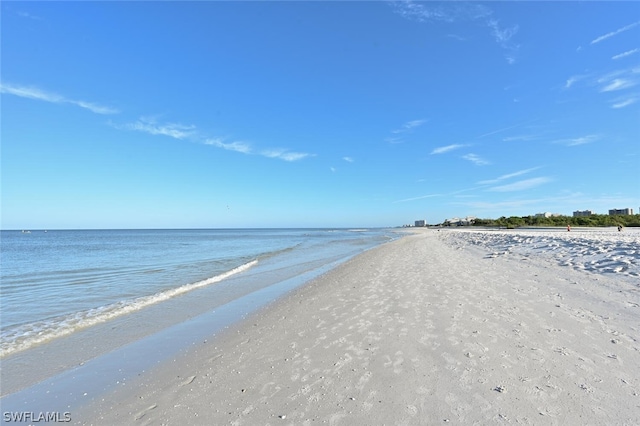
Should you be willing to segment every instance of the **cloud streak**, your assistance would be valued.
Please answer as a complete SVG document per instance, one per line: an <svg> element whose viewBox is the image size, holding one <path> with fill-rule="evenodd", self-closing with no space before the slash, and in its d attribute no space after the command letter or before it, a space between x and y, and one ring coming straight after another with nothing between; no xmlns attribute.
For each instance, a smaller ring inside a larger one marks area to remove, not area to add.
<svg viewBox="0 0 640 426"><path fill-rule="evenodd" d="M292 162L300 160L313 155L306 153L293 152L283 149L267 149L269 150L261 151L260 155L270 158L274 158L283 160L288 162Z"/></svg>
<svg viewBox="0 0 640 426"><path fill-rule="evenodd" d="M535 168L531 168L518 171L508 174L503 175L497 178L491 180L487 180L478 182L478 184L484 185L488 185L493 184L516 177L521 176L525 174L527 174L540 168L541 167L533 167Z"/></svg>
<svg viewBox="0 0 640 426"><path fill-rule="evenodd" d="M137 131L154 135L162 135L181 140L195 136L195 126L191 125L184 125L176 123L170 123L158 124L154 119L142 118L135 122L116 127L121 129Z"/></svg>
<svg viewBox="0 0 640 426"><path fill-rule="evenodd" d="M611 81L605 86L601 88L601 92L608 92L620 90L635 86L636 82L632 81L632 80L620 78L616 78Z"/></svg>
<svg viewBox="0 0 640 426"><path fill-rule="evenodd" d="M467 146L468 145L460 144L452 144L450 145L444 146L436 148L431 152L431 155L443 154L454 150L462 148Z"/></svg>
<svg viewBox="0 0 640 426"><path fill-rule="evenodd" d="M575 138L561 139L554 141L554 143L561 144L567 146L577 146L586 144L594 142L601 138L597 135L587 135L585 136L577 137Z"/></svg>
<svg viewBox="0 0 640 426"><path fill-rule="evenodd" d="M149 118L140 118L137 122L121 125L113 125L119 129L143 132L152 135L158 135L167 136L175 139L182 140L190 139L194 142L222 149L247 155L258 155L269 158L278 159L289 162L298 161L308 157L313 156L313 154L296 152L280 148L274 148L257 151L248 143L241 141L225 142L223 138L214 138L210 137L204 138L198 135L197 128L193 125L185 125L178 123L158 123L155 119Z"/></svg>
<svg viewBox="0 0 640 426"><path fill-rule="evenodd" d="M430 195L425 195L414 197L398 200L397 200L392 203L400 203L405 202L412 201L429 198L438 197L442 195L440 194L428 194Z"/></svg>
<svg viewBox="0 0 640 426"><path fill-rule="evenodd" d="M640 52L640 48L636 48L631 50L630 50L617 55L615 55L611 58L614 60L620 59Z"/></svg>
<svg viewBox="0 0 640 426"><path fill-rule="evenodd" d="M519 181L509 184L497 186L488 189L488 191L499 192L509 192L520 191L530 189L542 185L551 181L551 179L546 177L538 177Z"/></svg>
<svg viewBox="0 0 640 426"><path fill-rule="evenodd" d="M567 80L564 87L567 89L571 88L574 84L583 80L588 76L582 75L574 75L576 76L572 76L568 79Z"/></svg>
<svg viewBox="0 0 640 426"><path fill-rule="evenodd" d="M462 156L462 158L475 164L476 165L480 166L489 165L490 163L488 161L473 153L472 153Z"/></svg>
<svg viewBox="0 0 640 426"><path fill-rule="evenodd" d="M159 123L154 118L142 117L135 122L119 125L111 123L113 127L122 130L136 131L154 135L166 136L180 140L190 139L194 141L219 148L244 154L256 154L249 144L237 141L228 143L220 138L200 138L197 133L196 126L177 123ZM33 86L26 86L4 83L0 83L0 93L56 104L70 104L90 111L97 114L116 114L120 112L116 109L91 102L73 99L56 93L43 90ZM277 148L275 149L267 149L257 153L265 157L278 159L289 162L297 161L314 155L307 153L295 152L284 149ZM421 125L420 119L404 124L407 129Z"/></svg>
<svg viewBox="0 0 640 426"><path fill-rule="evenodd" d="M566 82L565 89L571 89L576 83L584 81L587 86L596 88L599 93L610 94L619 92L623 94L616 98L608 101L612 108L617 109L626 107L635 103L638 97L638 93L630 93L629 89L636 87L640 82L640 67L631 67L616 70L605 74L597 75L592 74L571 76ZM640 49L635 49L616 56L612 58L624 57L640 51Z"/></svg>
<svg viewBox="0 0 640 426"><path fill-rule="evenodd" d="M425 123L427 121L424 119L417 119L419 120L415 120L409 121L403 124L401 128L396 130L393 130L392 133L403 133L409 131L414 128L418 127Z"/></svg>
<svg viewBox="0 0 640 426"><path fill-rule="evenodd" d="M493 135L499 133L516 128L520 127L526 124L536 121L536 119L532 120L530 120L526 122L499 129L485 133L479 136L477 136L478 139Z"/></svg>
<svg viewBox="0 0 640 426"><path fill-rule="evenodd" d="M252 154L252 149L250 145L246 143L235 141L237 142L226 143L219 139L206 139L204 144L213 146L227 150L241 153L246 154Z"/></svg>
<svg viewBox="0 0 640 426"><path fill-rule="evenodd" d="M58 104L71 104L90 111L97 114L116 114L120 112L113 108L104 106L94 103L81 100L75 100L52 92L48 92L32 86L23 86L4 83L0 83L0 93L8 94L24 98Z"/></svg>
<svg viewBox="0 0 640 426"><path fill-rule="evenodd" d="M590 42L592 43L590 44L595 44L603 41L617 35L621 33L629 30L639 25L640 25L640 21L638 21L633 23L614 31L608 33L598 37Z"/></svg>
<svg viewBox="0 0 640 426"><path fill-rule="evenodd" d="M425 119L419 119L415 120L412 120L405 123L399 128L390 132L396 136L389 137L385 139L386 142L392 144L399 144L404 142L404 137L403 135L407 133L411 133L414 129L423 125L427 120Z"/></svg>
<svg viewBox="0 0 640 426"><path fill-rule="evenodd" d="M635 103L638 101L638 97L632 96L634 97L623 98L619 98L613 101L611 108L617 109L626 107Z"/></svg>

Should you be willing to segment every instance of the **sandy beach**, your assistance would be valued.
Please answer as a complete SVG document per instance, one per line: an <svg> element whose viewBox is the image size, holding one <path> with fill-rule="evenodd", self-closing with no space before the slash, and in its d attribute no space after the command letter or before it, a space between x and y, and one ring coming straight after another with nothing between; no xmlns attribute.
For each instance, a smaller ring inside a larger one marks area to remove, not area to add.
<svg viewBox="0 0 640 426"><path fill-rule="evenodd" d="M540 255L491 251L477 243L460 244L478 237L460 236L458 231L425 229L368 251L348 261L184 354L127 382L90 405L71 413L73 423L92 425L134 424L143 425L206 425L394 425L475 424L606 425L640 424L640 288L635 273L602 273Z"/></svg>

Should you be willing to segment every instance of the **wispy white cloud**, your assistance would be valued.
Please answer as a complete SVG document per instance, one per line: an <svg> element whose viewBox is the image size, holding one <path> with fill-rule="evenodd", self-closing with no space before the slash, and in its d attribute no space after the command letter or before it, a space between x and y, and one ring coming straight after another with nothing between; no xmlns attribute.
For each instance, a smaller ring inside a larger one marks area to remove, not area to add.
<svg viewBox="0 0 640 426"><path fill-rule="evenodd" d="M583 85L590 87L598 87L600 92L604 92L606 88L610 87L607 91L614 90L616 86L622 88L623 82L628 81L634 84L637 80L637 76L634 68L622 68L602 74L594 73L580 74L572 76L566 81L564 88L569 89L578 84L576 83L584 83Z"/></svg>
<svg viewBox="0 0 640 426"><path fill-rule="evenodd" d="M600 91L603 92L607 92L620 90L635 86L636 82L628 79L616 78L605 85Z"/></svg>
<svg viewBox="0 0 640 426"><path fill-rule="evenodd" d="M227 150L241 153L248 154L252 153L252 149L250 145L244 142L237 141L226 143L221 139L206 139L205 142L206 145L210 145Z"/></svg>
<svg viewBox="0 0 640 426"><path fill-rule="evenodd" d="M519 46L513 43L511 40L518 30L518 25L508 26L502 26L497 19L492 18L493 12L489 7L478 3L460 2L417 2L409 0L395 1L390 3L394 9L394 12L406 19L423 23L436 22L454 23L468 21L482 21L490 31L492 35L499 46L508 51L505 57L509 64L513 64L516 60L516 56Z"/></svg>
<svg viewBox="0 0 640 426"><path fill-rule="evenodd" d="M288 162L292 162L300 160L313 155L308 153L291 152L284 149L269 149L261 152L260 154L266 157L280 159Z"/></svg>
<svg viewBox="0 0 640 426"><path fill-rule="evenodd" d="M42 18L38 16L30 14L30 13L23 11L18 11L17 14L19 17L35 20L42 20Z"/></svg>
<svg viewBox="0 0 640 426"><path fill-rule="evenodd" d="M600 139L600 135L588 135L579 137L555 140L554 143L563 145L568 146L576 146L591 143L596 141Z"/></svg>
<svg viewBox="0 0 640 426"><path fill-rule="evenodd" d="M51 92L46 92L32 86L23 86L0 83L0 92L9 94L21 97L55 103L62 103L67 100L63 97Z"/></svg>
<svg viewBox="0 0 640 426"><path fill-rule="evenodd" d="M497 43L504 47L508 47L511 39L517 32L519 28L518 25L513 25L515 26L501 28L499 23L496 19L491 19L487 21L489 27L492 31L492 35L493 35Z"/></svg>
<svg viewBox="0 0 640 426"><path fill-rule="evenodd" d="M462 157L462 158L471 162L478 166L489 165L490 163L488 161L473 153L470 153L463 156Z"/></svg>
<svg viewBox="0 0 640 426"><path fill-rule="evenodd" d="M612 59L615 60L630 56L632 55L640 52L640 48L637 48L630 50L614 56L613 55Z"/></svg>
<svg viewBox="0 0 640 426"><path fill-rule="evenodd" d="M495 40L502 48L506 50L505 59L510 64L514 64L516 61L516 56L520 46L512 42L511 40L518 31L519 27L515 25L507 27L501 27L499 22L494 19L489 19L487 23Z"/></svg>
<svg viewBox="0 0 640 426"><path fill-rule="evenodd" d="M52 92L48 92L32 86L23 86L4 83L0 83L0 93L4 93L20 97L47 102L59 104L71 104L91 111L98 114L115 114L120 112L116 109L81 100L75 100Z"/></svg>
<svg viewBox="0 0 640 426"><path fill-rule="evenodd" d="M347 162L352 163L354 162L354 159L350 157L346 156L347 157L343 157L343 160Z"/></svg>
<svg viewBox="0 0 640 426"><path fill-rule="evenodd" d="M184 125L176 123L157 123L155 119L146 117L142 117L137 122L114 126L119 129L138 131L154 135L162 135L181 140L191 137L195 135L195 126L191 125Z"/></svg>
<svg viewBox="0 0 640 426"><path fill-rule="evenodd" d="M474 20L490 16L493 12L487 7L480 4L469 3L463 4L455 2L416 2L408 0L390 2L396 13L406 19L421 22L454 22L462 20Z"/></svg>
<svg viewBox="0 0 640 426"><path fill-rule="evenodd" d="M488 132L483 134L479 136L477 136L478 139L493 135L499 133L516 128L520 127L525 124L532 122L530 121L534 121L536 120L531 120L528 122L522 123L514 125L499 129Z"/></svg>
<svg viewBox="0 0 640 426"><path fill-rule="evenodd" d="M626 107L635 103L639 100L637 96L631 96L633 97L618 98L612 102L611 107L612 108L617 109Z"/></svg>
<svg viewBox="0 0 640 426"><path fill-rule="evenodd" d="M392 144L399 144L403 143L403 139L398 137L390 137L392 138L387 138L386 137L385 142Z"/></svg>
<svg viewBox="0 0 640 426"><path fill-rule="evenodd" d="M419 119L406 122L399 128L391 131L394 136L385 139L386 142L392 144L397 144L404 143L405 139L405 135L413 132L413 130L423 125L427 120L425 119Z"/></svg>
<svg viewBox="0 0 640 426"><path fill-rule="evenodd" d="M588 77L585 75L575 75L568 78L565 84L565 89L569 89L570 88L576 83L583 80Z"/></svg>
<svg viewBox="0 0 640 426"><path fill-rule="evenodd" d="M509 184L497 186L488 189L489 191L500 192L509 192L520 191L530 189L541 185L547 183L551 181L551 179L547 177L536 177L538 178L533 178L519 181Z"/></svg>
<svg viewBox="0 0 640 426"><path fill-rule="evenodd" d="M153 117L142 117L133 123L119 124L110 124L117 129L137 131L154 135L162 135L181 140L192 139L198 142L224 149L245 154L252 154L253 150L249 144L237 141L231 142L225 142L219 138L204 138L198 137L195 125L185 125L178 123L160 123ZM117 114L118 110L91 102L73 99L51 92L45 91L36 87L16 85L5 83L0 83L0 93L57 104L71 104L98 114ZM279 159L290 162L299 160L314 155L306 153L294 152L283 149L267 149L258 154L266 157ZM349 157L345 157L345 161L353 161Z"/></svg>
<svg viewBox="0 0 640 426"><path fill-rule="evenodd" d="M424 119L419 119L417 120L413 120L408 122L404 124L404 128L409 129L420 126L426 122L426 120Z"/></svg>
<svg viewBox="0 0 640 426"><path fill-rule="evenodd" d="M527 174L540 168L541 167L535 167L518 171L500 176L497 178L489 180L481 181L477 183L483 185L488 185L497 183L509 179Z"/></svg>
<svg viewBox="0 0 640 426"><path fill-rule="evenodd" d="M426 120L424 119L418 119L420 120L415 120L409 121L405 123L398 129L392 131L392 133L396 134L400 133L404 133L409 131L420 126L426 122Z"/></svg>
<svg viewBox="0 0 640 426"><path fill-rule="evenodd" d="M518 135L506 137L502 138L502 141L506 142L523 141L530 141L538 139L538 136L530 134L521 134L523 135Z"/></svg>
<svg viewBox="0 0 640 426"><path fill-rule="evenodd" d="M394 12L406 19L422 22L433 21L439 21L452 22L455 20L451 10L448 10L440 4L434 4L426 5L410 1L396 1L390 3L394 8Z"/></svg>
<svg viewBox="0 0 640 426"><path fill-rule="evenodd" d="M452 144L450 145L444 146L436 148L431 152L431 155L440 154L442 154L448 152L468 146L469 145L461 144Z"/></svg>
<svg viewBox="0 0 640 426"><path fill-rule="evenodd" d="M605 40L621 33L629 30L635 27L640 24L640 21L638 21L621 28L603 35L598 37L590 42L592 43L590 44L595 44Z"/></svg>
<svg viewBox="0 0 640 426"><path fill-rule="evenodd" d="M120 112L116 109L109 107L102 106L97 104L83 101L67 100L67 102L86 109L98 114L116 114Z"/></svg>
<svg viewBox="0 0 640 426"><path fill-rule="evenodd" d="M238 141L227 142L222 138L203 137L199 135L194 125L185 125L177 123L160 123L154 118L144 117L135 122L122 125L112 125L118 129L138 131L154 135L159 135L168 136L180 140L189 139L194 142L247 155L257 155L292 162L308 157L314 154L295 152L280 148L267 149L260 151L256 151L248 142Z"/></svg>
<svg viewBox="0 0 640 426"><path fill-rule="evenodd" d="M636 103L637 93L628 93L628 89L636 87L640 82L640 67L632 67L630 68L618 69L607 73L598 75L594 73L573 76L568 79L565 85L565 89L571 88L580 81L584 81L587 87L595 88L600 93L611 93L620 92L621 94L615 99L606 101L615 109L621 108ZM634 49L639 51L640 49Z"/></svg>
<svg viewBox="0 0 640 426"><path fill-rule="evenodd" d="M440 194L428 194L430 195L425 195L414 197L398 200L397 200L392 203L398 203L412 201L429 198L438 197L442 195Z"/></svg>

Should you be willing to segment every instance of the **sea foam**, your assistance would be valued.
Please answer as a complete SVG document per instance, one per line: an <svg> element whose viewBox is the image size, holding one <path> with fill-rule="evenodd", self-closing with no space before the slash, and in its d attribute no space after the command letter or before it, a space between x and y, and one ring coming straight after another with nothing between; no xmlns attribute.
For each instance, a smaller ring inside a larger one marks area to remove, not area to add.
<svg viewBox="0 0 640 426"><path fill-rule="evenodd" d="M0 358L21 351L25 350L42 343L65 336L82 329L99 324L124 315L129 314L160 302L182 295L191 291L217 283L236 274L246 271L257 264L259 260L253 260L228 271L201 281L184 285L154 294L129 300L125 300L112 304L42 321L25 324L2 331L2 341L0 345Z"/></svg>

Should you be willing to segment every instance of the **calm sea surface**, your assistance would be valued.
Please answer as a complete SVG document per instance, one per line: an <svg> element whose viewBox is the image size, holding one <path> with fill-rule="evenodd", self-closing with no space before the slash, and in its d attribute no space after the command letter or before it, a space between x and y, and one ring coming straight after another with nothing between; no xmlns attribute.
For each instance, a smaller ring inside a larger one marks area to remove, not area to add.
<svg viewBox="0 0 640 426"><path fill-rule="evenodd" d="M204 291L192 304L180 305L184 309L201 312L256 290L350 256L396 237L391 230L297 229L235 229L231 230L119 230L1 231L0 281L1 299L1 339L0 356L11 355L100 324L130 316L150 308Z"/></svg>

